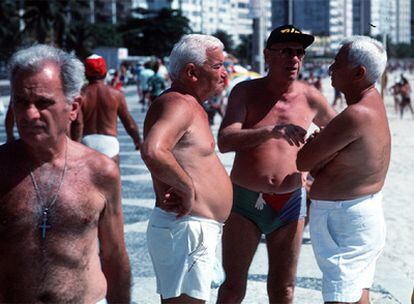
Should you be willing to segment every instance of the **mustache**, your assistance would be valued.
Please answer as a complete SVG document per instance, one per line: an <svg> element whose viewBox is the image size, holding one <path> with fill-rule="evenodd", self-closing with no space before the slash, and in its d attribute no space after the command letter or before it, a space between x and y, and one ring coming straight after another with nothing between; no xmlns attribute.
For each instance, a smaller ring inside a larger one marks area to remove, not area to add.
<svg viewBox="0 0 414 304"><path fill-rule="evenodd" d="M33 128L44 128L46 127L45 124L39 123L21 123L20 126L21 127L28 129Z"/></svg>

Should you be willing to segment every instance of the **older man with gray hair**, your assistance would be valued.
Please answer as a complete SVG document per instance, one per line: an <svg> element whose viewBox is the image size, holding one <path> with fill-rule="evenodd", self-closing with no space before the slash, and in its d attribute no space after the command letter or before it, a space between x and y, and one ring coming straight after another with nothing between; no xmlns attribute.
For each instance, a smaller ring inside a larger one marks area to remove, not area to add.
<svg viewBox="0 0 414 304"><path fill-rule="evenodd" d="M207 116L201 104L213 95L221 92L224 87L224 81L227 75L224 65L223 44L213 36L192 34L184 36L174 47L170 56L170 72L172 80L172 87L154 100L148 111L144 125L144 141L141 154L152 175L156 201L156 205L150 218L147 233L148 248L153 264L157 280L157 290L163 303L202 303L209 299L216 261L215 252L221 237L223 223L229 215L232 202L232 186L228 175L215 152L215 142L209 126Z"/></svg>
<svg viewBox="0 0 414 304"><path fill-rule="evenodd" d="M45 45L38 45L19 51L12 56L10 63L11 97L12 107L20 137L0 146L0 279L0 303L94 303L107 301L111 303L130 303L130 267L123 236L123 222L121 204L120 177L117 165L104 155L73 141L66 135L70 122L76 118L81 98L80 91L83 84L84 66L77 58L56 48Z"/></svg>
<svg viewBox="0 0 414 304"><path fill-rule="evenodd" d="M369 290L373 281L376 262L385 244L385 223L381 204L382 196L381 192L389 165L391 140L385 106L375 84L385 69L387 58L386 52L381 43L368 37L356 36L344 42L330 68L333 87L344 93L348 107L331 121L321 132L311 137L299 152L297 159L297 168L302 171L310 171L315 180L310 190L311 204L310 229L313 248L319 266L323 274L323 297L325 302L346 303L369 303Z"/></svg>

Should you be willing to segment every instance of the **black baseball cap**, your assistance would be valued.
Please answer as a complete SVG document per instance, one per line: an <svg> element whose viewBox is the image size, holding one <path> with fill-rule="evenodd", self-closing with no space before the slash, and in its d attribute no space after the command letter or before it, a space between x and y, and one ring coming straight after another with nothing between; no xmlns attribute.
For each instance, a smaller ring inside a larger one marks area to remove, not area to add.
<svg viewBox="0 0 414 304"><path fill-rule="evenodd" d="M302 44L304 49L313 43L314 39L314 36L302 33L301 31L292 25L283 25L276 28L272 31L267 40L266 44L266 48L270 48L272 44L276 43L291 42L297 42Z"/></svg>

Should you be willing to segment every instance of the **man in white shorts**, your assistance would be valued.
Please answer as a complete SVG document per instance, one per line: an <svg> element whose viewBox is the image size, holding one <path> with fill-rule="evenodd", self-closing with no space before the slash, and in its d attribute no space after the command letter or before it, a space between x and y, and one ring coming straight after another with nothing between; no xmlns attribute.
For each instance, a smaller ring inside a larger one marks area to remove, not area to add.
<svg viewBox="0 0 414 304"><path fill-rule="evenodd" d="M98 55L92 55L85 59L85 75L89 82L82 90L83 99L78 117L72 126L72 138L83 143L83 144L104 154L111 158L119 164L119 158L120 146L117 137L118 133L117 126L118 117L124 126L127 132L133 140L136 150L139 150L141 142L138 127L128 109L126 101L123 93L104 83L107 71L105 59Z"/></svg>
<svg viewBox="0 0 414 304"><path fill-rule="evenodd" d="M348 107L331 121L321 132L313 135L298 153L297 166L300 171L309 171L315 179L310 191L311 202L310 230L313 247L318 264L323 274L323 297L325 302L346 303L369 303L369 290L373 281L376 261L385 244L385 223L381 204L382 196L381 192L390 161L390 132L384 104L379 93L375 87L375 83L380 77L385 68L387 59L386 51L381 43L368 37L356 36L344 42L330 68L333 87L344 93Z"/></svg>
<svg viewBox="0 0 414 304"><path fill-rule="evenodd" d="M209 126L207 116L201 104L210 97L221 92L224 87L224 81L227 75L224 65L223 45L217 38L206 35L185 35L174 47L170 56L170 70L172 82L171 88L156 98L149 108L144 125L144 141L141 153L143 159L151 172L156 196L156 205L149 221L147 233L147 241L157 280L157 290L163 303L203 303L209 299L216 263L215 252L218 243L221 239L222 225L229 215L232 203L232 186L228 175L215 152L215 142Z"/></svg>

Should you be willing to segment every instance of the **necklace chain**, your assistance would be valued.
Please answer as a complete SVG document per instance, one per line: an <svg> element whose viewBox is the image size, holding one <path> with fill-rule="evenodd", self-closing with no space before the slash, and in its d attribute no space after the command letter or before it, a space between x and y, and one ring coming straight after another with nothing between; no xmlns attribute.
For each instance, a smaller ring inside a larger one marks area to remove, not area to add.
<svg viewBox="0 0 414 304"><path fill-rule="evenodd" d="M34 174L32 170L30 170L30 175L34 189L35 189L37 199L40 203L41 204L43 209L46 210L50 210L50 208L54 205L56 201L66 173L67 169L67 159L68 141L66 141L65 156L64 162L64 166L59 184L57 188L56 192L52 198L52 199L49 205L46 205L47 201L43 201L42 197L40 193L40 190L36 181Z"/></svg>

